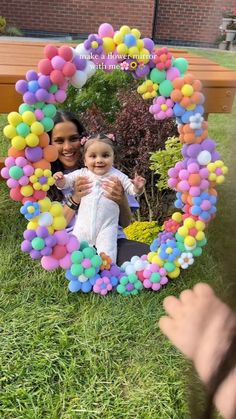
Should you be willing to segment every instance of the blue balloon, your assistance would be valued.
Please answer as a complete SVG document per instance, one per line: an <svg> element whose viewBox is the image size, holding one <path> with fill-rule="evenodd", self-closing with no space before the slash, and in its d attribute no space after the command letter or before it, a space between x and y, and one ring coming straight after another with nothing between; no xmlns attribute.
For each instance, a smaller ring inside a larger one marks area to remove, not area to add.
<svg viewBox="0 0 236 419"><path fill-rule="evenodd" d="M28 90L33 93L35 93L39 88L39 86L38 81L34 80L30 81L28 83Z"/></svg>
<svg viewBox="0 0 236 419"><path fill-rule="evenodd" d="M68 289L72 292L78 292L81 288L81 283L78 281L71 281L68 286Z"/></svg>
<svg viewBox="0 0 236 419"><path fill-rule="evenodd" d="M65 274L66 279L70 281L76 281L79 279L73 275L72 274L70 270L68 269Z"/></svg>
<svg viewBox="0 0 236 419"><path fill-rule="evenodd" d="M124 41L125 45L129 48L133 46L136 46L137 42L137 41L136 37L132 34L126 34L124 37Z"/></svg>
<svg viewBox="0 0 236 419"><path fill-rule="evenodd" d="M89 280L87 281L82 283L81 286L81 291L85 293L87 293L91 291L92 289L92 285Z"/></svg>

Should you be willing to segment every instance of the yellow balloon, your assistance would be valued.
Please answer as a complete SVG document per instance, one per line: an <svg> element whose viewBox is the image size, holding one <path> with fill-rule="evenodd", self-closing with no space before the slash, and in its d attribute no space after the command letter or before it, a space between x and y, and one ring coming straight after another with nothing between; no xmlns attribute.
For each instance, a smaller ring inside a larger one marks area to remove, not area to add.
<svg viewBox="0 0 236 419"><path fill-rule="evenodd" d="M22 122L22 116L17 112L13 112L9 113L7 118L10 125L16 126Z"/></svg>
<svg viewBox="0 0 236 419"><path fill-rule="evenodd" d="M204 231L202 230L204 230L206 225L205 224L203 221L198 221L200 220L196 221L195 226L197 229L198 230Z"/></svg>
<svg viewBox="0 0 236 419"><path fill-rule="evenodd" d="M50 212L54 217L61 216L63 213L63 207L59 202L57 203L58 202L53 202L51 208L50 207Z"/></svg>
<svg viewBox="0 0 236 419"><path fill-rule="evenodd" d="M138 40L141 36L141 33L140 32L137 28L133 28L132 30L131 28L131 32Z"/></svg>
<svg viewBox="0 0 236 419"><path fill-rule="evenodd" d="M28 185L24 186L23 185L20 189L21 194L26 197L28 197L32 195L33 194L33 190L32 186Z"/></svg>
<svg viewBox="0 0 236 419"><path fill-rule="evenodd" d="M194 90L192 86L193 85L187 84L186 84L182 87L181 91L183 95L188 97L192 96L192 95L194 91Z"/></svg>
<svg viewBox="0 0 236 419"><path fill-rule="evenodd" d="M150 58L150 52L145 48L144 48L139 51L139 55L138 62L143 62L141 63L147 64L149 62Z"/></svg>
<svg viewBox="0 0 236 419"><path fill-rule="evenodd" d="M54 233L54 229L52 225L50 226L47 227L47 228L50 235L52 235Z"/></svg>
<svg viewBox="0 0 236 419"><path fill-rule="evenodd" d="M24 137L19 136L15 136L12 140L12 146L18 150L23 150L26 146L26 141Z"/></svg>
<svg viewBox="0 0 236 419"><path fill-rule="evenodd" d="M223 175L219 175L216 180L217 185L218 184L222 184L224 182L225 178Z"/></svg>
<svg viewBox="0 0 236 419"><path fill-rule="evenodd" d="M196 242L195 238L191 236L187 236L186 238L185 236L184 243L185 245L189 247L191 247L196 246Z"/></svg>
<svg viewBox="0 0 236 419"><path fill-rule="evenodd" d="M47 197L46 197L43 199L38 201L38 203L40 207L40 211L43 212L48 212L50 209L52 204L50 199Z"/></svg>
<svg viewBox="0 0 236 419"><path fill-rule="evenodd" d="M144 44L143 40L139 39L137 41L137 46L139 50L142 50L144 48Z"/></svg>
<svg viewBox="0 0 236 419"><path fill-rule="evenodd" d="M128 53L128 47L123 43L122 43L118 45L117 48L117 53L122 56L126 56Z"/></svg>
<svg viewBox="0 0 236 419"><path fill-rule="evenodd" d="M195 220L192 219L192 218L188 218L184 220L184 226L188 228L189 229L195 227Z"/></svg>
<svg viewBox="0 0 236 419"><path fill-rule="evenodd" d="M112 52L114 51L116 46L112 38L106 37L104 37L103 40L103 46L104 50L107 54Z"/></svg>
<svg viewBox="0 0 236 419"><path fill-rule="evenodd" d="M177 222L180 223L182 220L182 214L180 212L176 212L172 214L172 219Z"/></svg>
<svg viewBox="0 0 236 419"><path fill-rule="evenodd" d="M125 25L124 25L120 28L119 32L124 36L129 33L131 32L131 30L129 26Z"/></svg>
<svg viewBox="0 0 236 419"><path fill-rule="evenodd" d="M198 231L198 232L195 237L196 239L196 240L200 241L204 239L205 237L205 235L203 231Z"/></svg>
<svg viewBox="0 0 236 419"><path fill-rule="evenodd" d="M10 139L13 139L16 135L17 137L17 132L14 126L12 125L9 125L5 126L3 131L4 135L5 136Z"/></svg>
<svg viewBox="0 0 236 419"><path fill-rule="evenodd" d="M36 190L41 190L42 189L42 185L38 182L37 181L33 183L33 188Z"/></svg>
<svg viewBox="0 0 236 419"><path fill-rule="evenodd" d="M53 221L53 224L52 225L55 230L61 230L65 229L66 225L67 227L67 222L65 218L63 217L65 216L58 216L60 217L55 217Z"/></svg>
<svg viewBox="0 0 236 419"><path fill-rule="evenodd" d="M152 259L152 263L153 263L162 267L164 265L164 261L157 255L155 255Z"/></svg>
<svg viewBox="0 0 236 419"><path fill-rule="evenodd" d="M46 192L49 190L50 186L47 184L43 184L45 185L41 185L41 189Z"/></svg>
<svg viewBox="0 0 236 419"><path fill-rule="evenodd" d="M149 252L147 256L148 261L151 262L153 257L156 255L156 252Z"/></svg>
<svg viewBox="0 0 236 419"><path fill-rule="evenodd" d="M188 229L185 227L183 226L178 229L178 233L183 237L186 237L188 234Z"/></svg>
<svg viewBox="0 0 236 419"><path fill-rule="evenodd" d="M38 217L35 217L32 221L31 219L27 225L27 229L31 230L35 230L37 229L39 225L38 224Z"/></svg>
<svg viewBox="0 0 236 419"><path fill-rule="evenodd" d="M39 123L41 122L36 121L32 123L31 128L31 132L34 134L39 136L40 135L44 132L44 128L43 124Z"/></svg>
<svg viewBox="0 0 236 419"><path fill-rule="evenodd" d="M114 36L113 38L114 42L118 45L124 42L123 41L124 36L119 32L117 32Z"/></svg>
<svg viewBox="0 0 236 419"><path fill-rule="evenodd" d="M128 55L133 58L136 58L137 59L139 55L139 52L140 54L138 47L136 46L132 46L134 47L130 47L128 50Z"/></svg>
<svg viewBox="0 0 236 419"><path fill-rule="evenodd" d="M30 111L26 111L22 114L22 118L23 122L24 122L30 126L36 121L36 118L34 113Z"/></svg>
<svg viewBox="0 0 236 419"><path fill-rule="evenodd" d="M37 135L33 133L32 133L28 135L27 135L25 139L26 142L29 147L34 147L38 145L39 143L39 139Z"/></svg>
<svg viewBox="0 0 236 419"><path fill-rule="evenodd" d="M168 277L172 278L170 279L174 279L176 278L180 275L180 271L179 267L176 267L172 272L168 272Z"/></svg>

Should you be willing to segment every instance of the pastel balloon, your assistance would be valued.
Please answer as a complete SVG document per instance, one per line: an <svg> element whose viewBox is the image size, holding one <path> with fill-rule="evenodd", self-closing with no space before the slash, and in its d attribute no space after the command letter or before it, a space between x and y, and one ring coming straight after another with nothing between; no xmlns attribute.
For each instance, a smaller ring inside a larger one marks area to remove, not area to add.
<svg viewBox="0 0 236 419"><path fill-rule="evenodd" d="M104 23L100 25L98 30L98 34L101 38L108 37L112 38L114 35L114 30L111 24L107 23Z"/></svg>
<svg viewBox="0 0 236 419"><path fill-rule="evenodd" d="M73 87L74 86L76 88L82 88L85 84L87 80L87 74L83 71L79 71L77 70L75 74L72 77L70 81Z"/></svg>

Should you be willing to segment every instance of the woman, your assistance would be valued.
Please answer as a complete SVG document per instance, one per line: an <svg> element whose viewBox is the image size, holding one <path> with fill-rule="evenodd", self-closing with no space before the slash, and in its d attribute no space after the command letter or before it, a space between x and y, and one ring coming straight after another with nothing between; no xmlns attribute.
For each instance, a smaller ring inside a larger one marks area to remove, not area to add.
<svg viewBox="0 0 236 419"><path fill-rule="evenodd" d="M86 130L75 115L67 111L59 110L54 119L54 129L49 133L51 142L58 149L58 159L52 165L52 172L62 171L63 173L67 173L79 168L83 165L81 160L80 145L81 138L86 134ZM131 196L126 197L122 186L119 180L114 177L110 177L106 184L104 181L104 193L106 197L114 201L119 205L120 213L119 222L122 227L118 227L117 246L118 249L117 260L119 266L125 261L136 255L140 256L149 252L149 246L143 243L127 239L122 229L130 224L132 215L131 211L138 209L138 202ZM64 214L68 224L68 228L72 229L81 198L90 193L91 187L91 182L85 177L80 177L76 182L73 194L69 191L63 193L53 186L48 193L50 199L59 201L64 203Z"/></svg>

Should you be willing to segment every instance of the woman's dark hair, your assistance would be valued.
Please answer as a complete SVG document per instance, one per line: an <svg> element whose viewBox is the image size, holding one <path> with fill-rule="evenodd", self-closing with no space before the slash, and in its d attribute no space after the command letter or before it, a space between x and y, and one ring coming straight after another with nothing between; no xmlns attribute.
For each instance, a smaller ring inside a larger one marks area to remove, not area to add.
<svg viewBox="0 0 236 419"><path fill-rule="evenodd" d="M75 114L69 111L62 110L58 110L54 118L54 127L59 123L68 121L73 123L76 127L78 134L82 137L87 135L86 131L83 125ZM52 200L62 201L64 197L63 193L59 190L57 188L54 184L47 193L48 197ZM53 174L59 171L60 171L64 172L64 168L61 162L60 162L58 158L56 161L51 163L51 170ZM50 143L52 142L51 141L53 129L49 132L48 132L50 139Z"/></svg>

